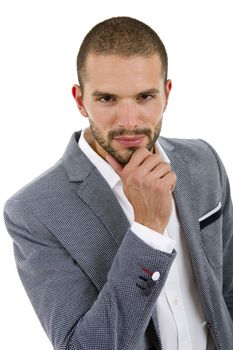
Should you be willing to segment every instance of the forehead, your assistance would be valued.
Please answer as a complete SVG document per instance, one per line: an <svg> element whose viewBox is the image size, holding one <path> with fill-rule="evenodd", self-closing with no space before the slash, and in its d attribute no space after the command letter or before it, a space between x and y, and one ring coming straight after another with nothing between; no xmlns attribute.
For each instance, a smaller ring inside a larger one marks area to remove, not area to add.
<svg viewBox="0 0 233 350"><path fill-rule="evenodd" d="M123 86L128 87L132 86L136 89L151 88L163 81L162 66L161 61L158 55L146 56L142 56L124 57L116 55L101 55L89 54L86 61L86 74L85 85L94 88L105 90L110 88L115 89Z"/></svg>

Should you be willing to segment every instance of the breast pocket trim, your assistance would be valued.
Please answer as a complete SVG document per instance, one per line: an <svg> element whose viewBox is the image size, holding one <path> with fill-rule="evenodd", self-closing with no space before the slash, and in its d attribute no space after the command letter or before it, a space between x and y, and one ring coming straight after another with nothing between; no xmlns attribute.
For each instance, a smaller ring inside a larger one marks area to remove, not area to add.
<svg viewBox="0 0 233 350"><path fill-rule="evenodd" d="M222 205L220 201L215 208L210 211L199 218L200 229L202 229L208 225L215 221L221 216L222 212Z"/></svg>

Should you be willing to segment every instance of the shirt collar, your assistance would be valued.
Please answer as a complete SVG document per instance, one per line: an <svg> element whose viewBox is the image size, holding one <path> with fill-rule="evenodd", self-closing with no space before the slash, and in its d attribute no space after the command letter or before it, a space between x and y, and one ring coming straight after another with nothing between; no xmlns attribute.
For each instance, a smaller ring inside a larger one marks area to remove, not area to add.
<svg viewBox="0 0 233 350"><path fill-rule="evenodd" d="M79 141L79 146L80 148L98 170L107 182L111 188L112 189L114 188L119 181L121 181L120 177L118 175L108 163L94 151L84 137L85 128L81 133ZM157 139L155 144L157 152L159 153L162 159L166 162L170 163L170 161L165 152L160 144Z"/></svg>

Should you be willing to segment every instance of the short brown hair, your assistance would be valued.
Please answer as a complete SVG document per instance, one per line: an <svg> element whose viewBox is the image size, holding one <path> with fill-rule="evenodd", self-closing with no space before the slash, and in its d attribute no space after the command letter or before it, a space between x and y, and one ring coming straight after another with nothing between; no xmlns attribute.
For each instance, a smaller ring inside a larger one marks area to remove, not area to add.
<svg viewBox="0 0 233 350"><path fill-rule="evenodd" d="M90 53L104 55L113 54L125 57L136 56L150 56L154 54L158 54L162 64L162 72L164 76L165 83L167 79L168 62L167 53L164 44L154 30L144 23L136 19L129 17L113 17L97 24L87 33L80 47L77 57L77 70L79 83L82 91L84 91L84 81L86 77L85 65L87 57Z"/></svg>

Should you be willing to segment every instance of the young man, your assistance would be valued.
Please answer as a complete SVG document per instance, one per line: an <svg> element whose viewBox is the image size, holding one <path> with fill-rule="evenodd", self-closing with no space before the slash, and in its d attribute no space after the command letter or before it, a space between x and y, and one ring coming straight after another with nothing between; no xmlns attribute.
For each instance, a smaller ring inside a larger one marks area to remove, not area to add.
<svg viewBox="0 0 233 350"><path fill-rule="evenodd" d="M89 129L74 133L61 160L51 168L9 199L5 206L6 226L14 242L16 262L21 279L34 308L45 330L55 349L138 350L150 349L179 350L231 350L233 342L233 236L232 207L229 184L222 162L212 147L202 140L181 140L159 137L163 115L167 105L172 83L167 78L167 56L165 48L157 34L145 24L129 17L116 17L97 24L86 36L80 48L77 60L79 84L73 86L72 92L81 114L90 120Z"/></svg>

